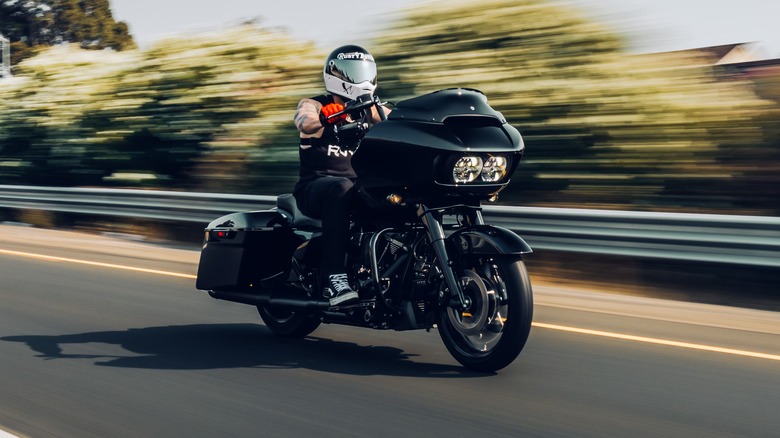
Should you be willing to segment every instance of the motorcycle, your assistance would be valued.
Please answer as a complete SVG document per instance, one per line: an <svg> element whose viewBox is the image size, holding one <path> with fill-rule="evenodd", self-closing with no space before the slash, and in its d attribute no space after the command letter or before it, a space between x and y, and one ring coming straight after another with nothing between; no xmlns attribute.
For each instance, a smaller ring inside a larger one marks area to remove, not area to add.
<svg viewBox="0 0 780 438"><path fill-rule="evenodd" d="M278 195L276 209L232 213L212 221L206 229L197 275L196 289L207 291L212 298L256 306L263 323L277 336L306 337L322 323L401 331L437 328L445 347L460 364L475 371L492 372L506 367L519 355L529 336L533 311L532 287L522 257L533 249L513 231L484 223L481 202L495 199L509 181L525 150L521 134L490 106L485 95L476 89L445 89L399 102L388 117L381 108L385 105L377 97L363 96L332 116L350 115L341 125L332 127L341 146L354 151L351 160L357 176L355 202L350 211L350 229L346 264L351 285L360 295L359 303L332 307L322 292L319 271L322 235L319 221L301 214L291 194ZM384 121L371 126L370 115L376 109Z"/></svg>

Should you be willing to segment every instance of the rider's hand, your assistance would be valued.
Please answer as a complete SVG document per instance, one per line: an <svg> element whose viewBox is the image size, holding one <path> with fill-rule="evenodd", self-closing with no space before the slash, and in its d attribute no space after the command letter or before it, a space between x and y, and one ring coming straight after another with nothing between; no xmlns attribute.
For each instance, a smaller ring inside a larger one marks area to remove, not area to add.
<svg viewBox="0 0 780 438"><path fill-rule="evenodd" d="M331 103L322 107L319 116L321 124L325 126L339 123L345 120L348 114L343 114L334 118L328 119L328 117L334 114L344 110L344 106L338 103Z"/></svg>

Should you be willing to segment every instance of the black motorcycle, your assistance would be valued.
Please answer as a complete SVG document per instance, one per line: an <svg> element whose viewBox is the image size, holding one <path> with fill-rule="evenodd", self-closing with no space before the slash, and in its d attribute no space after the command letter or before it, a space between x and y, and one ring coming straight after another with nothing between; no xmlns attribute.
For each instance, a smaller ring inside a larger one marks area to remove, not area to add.
<svg viewBox="0 0 780 438"><path fill-rule="evenodd" d="M346 264L351 285L360 295L359 302L333 308L322 294L319 272L321 243L320 222L300 213L291 194L279 195L276 209L228 214L208 224L197 276L197 289L208 290L211 297L256 306L265 325L276 335L304 338L324 322L378 329L408 330L437 328L448 351L466 368L481 371L496 371L508 365L519 355L529 335L533 309L532 287L521 255L533 251L523 239L508 229L484 224L480 202L494 199L507 184L525 149L520 133L506 122L502 114L490 107L484 93L470 89L446 89L399 102L388 118L381 109L383 103L369 95L350 104L342 113L350 114L349 122L333 128L341 145L353 148L352 163L357 175ZM385 121L370 127L370 113L375 106Z"/></svg>

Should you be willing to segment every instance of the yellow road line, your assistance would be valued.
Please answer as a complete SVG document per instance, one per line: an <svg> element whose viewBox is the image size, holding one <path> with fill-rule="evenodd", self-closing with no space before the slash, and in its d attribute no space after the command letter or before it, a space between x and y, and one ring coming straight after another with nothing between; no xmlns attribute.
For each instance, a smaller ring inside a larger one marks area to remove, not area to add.
<svg viewBox="0 0 780 438"><path fill-rule="evenodd" d="M93 266L132 271L190 279L196 279L195 275L166 271L114 264L76 259L44 255L24 252L0 249L0 254L5 254L51 261L66 262Z"/></svg>
<svg viewBox="0 0 780 438"><path fill-rule="evenodd" d="M16 435L14 435L9 432L0 429L0 438L20 438Z"/></svg>
<svg viewBox="0 0 780 438"><path fill-rule="evenodd" d="M727 354L780 361L780 355L776 355L698 344L646 337L609 332L557 325L538 322L534 322L533 326L542 328L603 337L676 347ZM195 275L114 264L38 254L0 249L0 254L5 254L51 261L66 262L101 267L169 276L190 279L196 279Z"/></svg>
<svg viewBox="0 0 780 438"><path fill-rule="evenodd" d="M777 355L755 352L705 345L654 338L638 336L609 332L557 325L544 323L534 322L533 326L537 327L589 335L605 337L639 342L669 346L721 353L742 356L780 361L780 355Z"/></svg>

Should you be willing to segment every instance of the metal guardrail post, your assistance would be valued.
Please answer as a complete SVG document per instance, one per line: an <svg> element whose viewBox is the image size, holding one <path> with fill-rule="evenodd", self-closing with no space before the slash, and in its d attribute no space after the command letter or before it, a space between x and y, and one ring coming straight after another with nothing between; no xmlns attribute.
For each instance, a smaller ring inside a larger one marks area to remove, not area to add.
<svg viewBox="0 0 780 438"><path fill-rule="evenodd" d="M0 77L5 78L11 77L11 62L10 45L10 41L0 34Z"/></svg>

